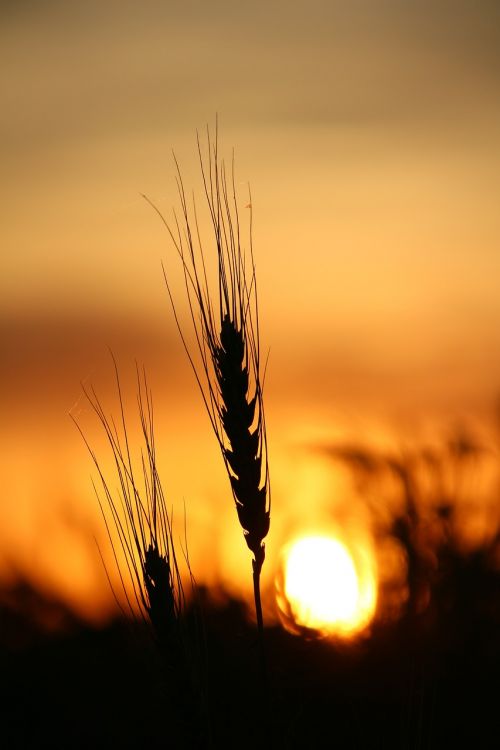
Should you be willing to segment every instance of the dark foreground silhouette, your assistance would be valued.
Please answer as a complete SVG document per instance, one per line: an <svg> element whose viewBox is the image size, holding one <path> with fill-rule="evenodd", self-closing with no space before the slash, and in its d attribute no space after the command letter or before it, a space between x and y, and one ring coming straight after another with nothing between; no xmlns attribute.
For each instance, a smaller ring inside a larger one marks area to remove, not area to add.
<svg viewBox="0 0 500 750"><path fill-rule="evenodd" d="M468 607L460 605L437 618L431 607L426 613L394 623L374 626L370 637L351 645L295 637L277 626L266 630L269 677L269 722L263 717L255 628L247 621L242 604L228 600L218 607L203 601L207 645L205 697L212 747L355 748L390 748L497 747L500 737L500 628L499 575L485 576L481 569L475 581L467 580ZM45 600L25 583L2 595L0 642L1 675L0 706L2 748L28 747L190 747L199 744L192 734L188 740L170 711L165 672L148 631L120 620L100 631L83 626L61 604Z"/></svg>

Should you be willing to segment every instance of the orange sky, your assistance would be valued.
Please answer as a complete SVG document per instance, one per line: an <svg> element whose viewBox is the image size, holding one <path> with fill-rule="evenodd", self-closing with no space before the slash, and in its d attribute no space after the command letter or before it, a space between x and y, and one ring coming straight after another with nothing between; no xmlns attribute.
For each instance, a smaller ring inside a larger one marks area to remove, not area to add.
<svg viewBox="0 0 500 750"><path fill-rule="evenodd" d="M139 193L144 192L168 214L176 201L171 148L178 154L186 184L200 194L194 135L219 112L222 148L228 156L234 145L242 208L247 203L246 182L251 181L263 342L271 351L266 394L274 478L276 545L288 526L301 523L301 488L314 486L312 507L321 508L331 494L347 491L303 447L319 439L386 440L435 437L457 422L486 423L500 388L500 223L497 203L500 187L500 21L497 4L489 2L309 2L268 4L129 2L71 4L53 1L40 4L1 3L2 84L0 212L1 454L4 500L1 511L2 571L21 566L80 603L96 595L102 575L93 547L81 539L81 529L94 528L97 516L89 480L90 465L67 415L80 396L79 380L91 380L106 394L110 371L107 346L112 346L127 373L136 357L147 365L162 418L169 492L176 503L191 503L193 534L204 561L200 534L220 512L235 536L218 543L218 563L206 575L229 579L234 553L249 566L219 460L172 322L159 265L176 263L164 228ZM194 478L186 453L196 449L196 463L207 464L209 479ZM60 557L69 544L75 572L61 575Z"/></svg>

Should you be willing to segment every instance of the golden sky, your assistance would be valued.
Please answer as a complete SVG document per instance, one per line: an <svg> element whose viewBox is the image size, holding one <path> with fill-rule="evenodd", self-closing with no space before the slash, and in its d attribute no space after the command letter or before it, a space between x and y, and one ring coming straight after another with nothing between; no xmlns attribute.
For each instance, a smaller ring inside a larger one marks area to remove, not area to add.
<svg viewBox="0 0 500 750"><path fill-rule="evenodd" d="M355 0L259 3L201 2L0 2L1 113L0 118L0 196L1 468L5 492L1 527L10 540L0 563L5 572L18 566L57 569L35 530L67 541L68 520L61 522L61 506L94 523L88 463L67 414L80 397L80 380L92 381L106 393L110 345L127 369L135 357L146 363L165 422L173 495L203 506L219 485L229 495L198 396L173 327L159 263L175 267L175 257L164 228L140 194L145 193L168 215L176 202L172 147L178 156L186 185L201 195L194 135L219 116L221 148L229 157L234 146L242 208L247 202L247 182L251 184L263 343L270 348L267 395L278 488L307 486L312 465L297 447L310 441L417 434L455 420L486 419L500 390L500 212L500 7L492 0L420 2ZM191 450L212 451L215 479L185 484L172 467L189 463L181 437ZM82 542L79 579L88 595L100 570L89 571L88 552ZM72 582L57 584L71 598ZM302 479L290 478L293 466Z"/></svg>

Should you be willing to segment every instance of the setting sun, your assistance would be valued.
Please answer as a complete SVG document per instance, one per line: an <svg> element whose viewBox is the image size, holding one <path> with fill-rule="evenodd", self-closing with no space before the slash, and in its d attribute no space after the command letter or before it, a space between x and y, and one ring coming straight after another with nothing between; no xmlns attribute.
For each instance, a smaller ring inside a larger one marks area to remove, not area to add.
<svg viewBox="0 0 500 750"><path fill-rule="evenodd" d="M374 574L365 566L357 566L353 556L345 544L335 538L324 536L310 536L298 540L289 547L285 554L283 596L295 624L299 626L319 631L324 634L331 634L347 636L359 631L364 628L373 615L376 601L376 590Z"/></svg>

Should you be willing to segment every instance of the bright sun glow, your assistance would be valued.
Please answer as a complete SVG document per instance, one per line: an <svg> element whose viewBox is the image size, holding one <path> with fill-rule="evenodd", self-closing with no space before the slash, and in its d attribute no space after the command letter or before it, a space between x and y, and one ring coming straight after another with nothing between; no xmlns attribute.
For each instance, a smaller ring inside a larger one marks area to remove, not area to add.
<svg viewBox="0 0 500 750"><path fill-rule="evenodd" d="M296 541L288 550L285 561L283 595L294 622L298 625L317 630L325 634L352 635L365 627L373 615L376 601L376 588L373 566L368 565L366 559L361 556L357 566L347 546L337 539L323 536L311 536Z"/></svg>

